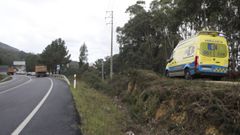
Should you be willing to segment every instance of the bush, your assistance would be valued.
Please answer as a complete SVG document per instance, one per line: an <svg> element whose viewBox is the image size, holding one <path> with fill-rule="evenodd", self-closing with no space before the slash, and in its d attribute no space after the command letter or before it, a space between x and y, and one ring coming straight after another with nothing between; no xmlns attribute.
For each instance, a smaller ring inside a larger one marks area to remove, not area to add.
<svg viewBox="0 0 240 135"><path fill-rule="evenodd" d="M188 81L181 79L170 79L163 77L161 77L157 74L151 71L141 70L133 70L120 74L114 75L112 80L104 81L100 78L95 70L88 70L81 75L81 79L86 82L92 87L114 97L116 96L125 103L131 116L135 122L145 125L151 125L152 129L151 133L156 134L179 134L177 135L186 134L207 134L210 132L216 134L229 134L234 135L240 134L240 92L239 86L222 84L212 84L197 80L192 81Z"/></svg>
<svg viewBox="0 0 240 135"><path fill-rule="evenodd" d="M121 96L122 93L123 95L126 91L128 87L129 78L128 77L126 74L120 74L118 75L114 75L112 80L108 80L108 82L107 82L111 87L111 88L108 92L107 90L107 94L111 95L112 96Z"/></svg>
<svg viewBox="0 0 240 135"><path fill-rule="evenodd" d="M213 130L215 134L240 134L240 94L240 90L238 86L231 85L227 86L224 84L211 84L196 80L192 81L188 81L181 79L170 79L158 76L157 74L151 71L141 70L133 70L128 73L120 75L114 77L112 81L109 82L114 90L110 91L112 95L119 96L122 100L126 104L131 115L137 123L141 123L145 125L147 123L155 127L161 126L161 129L156 128L152 129L158 134L160 129L166 130L168 134L206 134Z"/></svg>
<svg viewBox="0 0 240 135"><path fill-rule="evenodd" d="M112 88L111 87L99 77L97 73L93 71L85 71L81 76L81 80L85 81L89 86L97 90L108 91Z"/></svg>

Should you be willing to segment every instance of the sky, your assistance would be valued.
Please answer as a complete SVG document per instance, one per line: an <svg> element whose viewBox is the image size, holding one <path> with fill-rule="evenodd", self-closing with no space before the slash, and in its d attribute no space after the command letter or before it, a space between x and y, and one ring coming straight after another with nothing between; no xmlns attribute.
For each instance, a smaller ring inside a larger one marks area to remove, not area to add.
<svg viewBox="0 0 240 135"><path fill-rule="evenodd" d="M88 61L91 63L100 58L104 58L110 55L110 25L105 25L111 20L106 20L105 17L109 16L106 11L114 10L114 28L118 26L122 26L129 20L129 15L125 13L126 9L131 5L135 4L137 0L0 0L0 42L4 43L26 52L31 52L36 54L42 52L44 48L57 38L61 38L66 41L66 45L71 55L71 59L78 62L79 50L80 46L85 42L88 48ZM116 32L114 31L114 54L118 53L119 46L116 41Z"/></svg>

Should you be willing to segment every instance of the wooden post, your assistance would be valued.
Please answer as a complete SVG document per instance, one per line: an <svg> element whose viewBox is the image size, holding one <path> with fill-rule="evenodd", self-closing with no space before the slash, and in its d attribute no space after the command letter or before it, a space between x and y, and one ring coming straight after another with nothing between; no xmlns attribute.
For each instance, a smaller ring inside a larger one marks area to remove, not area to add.
<svg viewBox="0 0 240 135"><path fill-rule="evenodd" d="M74 89L76 89L76 74L74 74Z"/></svg>

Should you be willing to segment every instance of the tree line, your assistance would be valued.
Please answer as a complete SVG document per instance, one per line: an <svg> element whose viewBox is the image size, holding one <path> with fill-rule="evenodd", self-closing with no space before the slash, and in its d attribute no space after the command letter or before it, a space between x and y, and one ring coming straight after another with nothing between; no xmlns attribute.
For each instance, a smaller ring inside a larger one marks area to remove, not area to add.
<svg viewBox="0 0 240 135"><path fill-rule="evenodd" d="M66 46L65 45L65 41L60 38L57 39L53 41L45 48L41 54L27 53L26 53L22 51L14 51L16 52L4 50L0 50L1 54L3 54L0 59L0 65L7 65L11 66L13 63L13 61L18 61L18 60L22 61L26 61L26 68L27 72L34 72L35 70L35 66L38 65L46 65L48 69L49 72L56 73L57 69L57 65L60 65L61 70L66 70L67 66L67 65L70 61L70 56Z"/></svg>
<svg viewBox="0 0 240 135"><path fill-rule="evenodd" d="M120 52L113 57L114 61L114 72L117 73L121 72L127 69L135 68L140 69L146 69L153 70L164 74L165 70L166 61L170 56L172 51L179 41L187 38L202 30L211 30L224 32L228 40L234 60L236 59L237 51L237 46L240 40L240 0L153 0L148 8L146 8L145 1L137 1L136 4L130 6L126 9L126 13L128 13L130 18L128 22L122 27L117 27L117 41L120 45ZM109 65L109 56L105 60L106 70ZM100 71L100 65L99 60L95 62Z"/></svg>

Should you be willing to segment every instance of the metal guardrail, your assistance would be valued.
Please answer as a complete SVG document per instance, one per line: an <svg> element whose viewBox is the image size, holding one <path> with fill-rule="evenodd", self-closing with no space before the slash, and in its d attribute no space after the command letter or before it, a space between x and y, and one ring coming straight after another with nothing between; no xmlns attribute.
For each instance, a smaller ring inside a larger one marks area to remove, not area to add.
<svg viewBox="0 0 240 135"><path fill-rule="evenodd" d="M53 74L49 76L52 77L53 77L57 79L63 80L70 86L71 85L69 79L64 75L57 74Z"/></svg>

